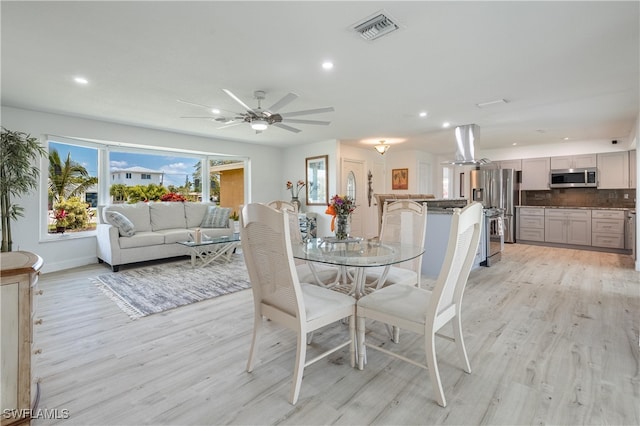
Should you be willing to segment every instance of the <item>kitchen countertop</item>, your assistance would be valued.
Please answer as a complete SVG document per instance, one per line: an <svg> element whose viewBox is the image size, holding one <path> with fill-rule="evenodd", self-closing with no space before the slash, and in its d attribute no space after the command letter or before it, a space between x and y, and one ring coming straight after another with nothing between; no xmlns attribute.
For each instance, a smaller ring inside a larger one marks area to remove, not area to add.
<svg viewBox="0 0 640 426"><path fill-rule="evenodd" d="M621 211L636 210L633 208L607 207L591 207L569 206L516 206L516 208L522 208L520 207L531 208L554 209L576 209L597 210L623 210Z"/></svg>

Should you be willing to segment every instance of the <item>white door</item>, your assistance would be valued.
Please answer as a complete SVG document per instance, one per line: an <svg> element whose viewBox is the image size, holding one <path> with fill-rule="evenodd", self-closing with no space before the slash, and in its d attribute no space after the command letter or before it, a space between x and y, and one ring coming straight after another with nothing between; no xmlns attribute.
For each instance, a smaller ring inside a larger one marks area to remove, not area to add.
<svg viewBox="0 0 640 426"><path fill-rule="evenodd" d="M350 234L356 236L365 237L366 221L368 211L368 207L366 185L366 179L363 162L357 160L343 159L341 176L342 186L342 193L350 196L354 198L356 206L351 218L351 227Z"/></svg>

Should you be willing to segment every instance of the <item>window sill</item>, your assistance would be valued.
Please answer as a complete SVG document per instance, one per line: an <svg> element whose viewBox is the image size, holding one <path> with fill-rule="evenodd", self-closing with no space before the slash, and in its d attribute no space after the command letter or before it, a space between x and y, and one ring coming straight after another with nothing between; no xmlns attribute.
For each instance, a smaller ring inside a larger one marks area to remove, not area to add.
<svg viewBox="0 0 640 426"><path fill-rule="evenodd" d="M48 233L41 237L39 243L45 243L56 242L81 239L88 238L95 238L98 233L94 230L90 231L78 232L52 233Z"/></svg>

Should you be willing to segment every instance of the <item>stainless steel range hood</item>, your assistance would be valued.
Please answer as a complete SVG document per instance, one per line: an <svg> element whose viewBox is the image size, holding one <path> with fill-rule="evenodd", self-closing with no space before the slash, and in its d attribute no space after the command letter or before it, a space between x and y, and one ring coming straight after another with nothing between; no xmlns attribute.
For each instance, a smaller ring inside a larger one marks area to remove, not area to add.
<svg viewBox="0 0 640 426"><path fill-rule="evenodd" d="M474 124L469 124L456 127L455 129L456 147L456 152L454 161L447 162L444 164L461 165L481 165L490 163L490 160L484 158L480 159L476 159L475 155L475 151L478 147L478 143L480 138L480 129L478 125Z"/></svg>

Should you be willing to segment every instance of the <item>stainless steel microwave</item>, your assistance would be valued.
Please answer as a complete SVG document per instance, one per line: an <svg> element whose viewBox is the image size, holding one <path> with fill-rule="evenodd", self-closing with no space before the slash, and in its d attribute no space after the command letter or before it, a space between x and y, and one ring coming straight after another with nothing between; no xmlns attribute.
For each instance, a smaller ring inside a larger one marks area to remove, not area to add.
<svg viewBox="0 0 640 426"><path fill-rule="evenodd" d="M550 188L593 187L597 187L598 181L597 170L594 166L593 168L577 168L573 169L551 170L550 173Z"/></svg>

